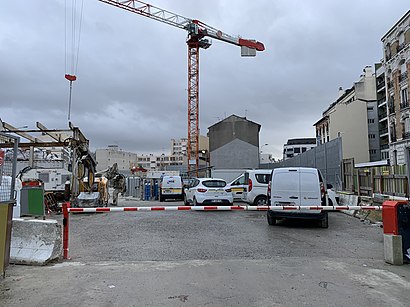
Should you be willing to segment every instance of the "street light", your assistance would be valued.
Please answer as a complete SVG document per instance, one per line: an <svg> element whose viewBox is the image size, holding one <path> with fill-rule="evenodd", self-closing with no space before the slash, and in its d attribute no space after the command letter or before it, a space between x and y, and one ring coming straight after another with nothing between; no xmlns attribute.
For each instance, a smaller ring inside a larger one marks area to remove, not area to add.
<svg viewBox="0 0 410 307"><path fill-rule="evenodd" d="M262 153L262 148L269 145L270 144L266 143L260 147L260 153Z"/></svg>

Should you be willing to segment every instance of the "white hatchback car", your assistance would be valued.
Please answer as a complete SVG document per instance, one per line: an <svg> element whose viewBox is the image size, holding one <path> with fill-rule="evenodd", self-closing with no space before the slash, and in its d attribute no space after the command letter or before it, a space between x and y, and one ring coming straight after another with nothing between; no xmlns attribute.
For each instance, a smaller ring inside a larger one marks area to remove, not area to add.
<svg viewBox="0 0 410 307"><path fill-rule="evenodd" d="M216 178L195 178L188 188L185 189L184 198L184 202L186 206L191 204L195 206L200 205L208 204L219 205L233 205L233 197L231 189L228 187L226 181L222 179Z"/></svg>

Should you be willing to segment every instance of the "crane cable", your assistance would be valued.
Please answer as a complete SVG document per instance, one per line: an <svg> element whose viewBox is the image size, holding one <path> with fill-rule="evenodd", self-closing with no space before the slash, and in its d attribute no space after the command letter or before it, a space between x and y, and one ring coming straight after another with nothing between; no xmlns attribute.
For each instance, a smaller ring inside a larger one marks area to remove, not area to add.
<svg viewBox="0 0 410 307"><path fill-rule="evenodd" d="M68 119L70 122L71 111L73 82L77 79L78 64L79 58L80 44L82 23L83 9L84 0L82 0L79 19L78 41L76 43L76 24L77 20L76 16L77 8L77 0L71 0L71 23L68 19L68 9L67 0L65 0L65 70L70 72L65 74L65 78L69 81L69 92L68 115ZM69 55L67 44L68 38L68 34L71 34L70 49L70 53ZM69 24L70 23L71 29L71 33L68 33ZM70 68L68 70L67 60L68 60Z"/></svg>

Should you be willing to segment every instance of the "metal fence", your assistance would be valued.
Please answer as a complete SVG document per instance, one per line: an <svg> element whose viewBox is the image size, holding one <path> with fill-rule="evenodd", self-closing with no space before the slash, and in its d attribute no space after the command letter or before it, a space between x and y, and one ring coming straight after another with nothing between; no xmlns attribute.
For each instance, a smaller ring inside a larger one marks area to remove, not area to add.
<svg viewBox="0 0 410 307"><path fill-rule="evenodd" d="M272 169L282 167L313 167L319 169L325 178L327 183L331 184L338 190L342 190L343 184L342 185L341 166L343 160L342 155L342 142L341 138L338 138L300 154L293 158L276 163L262 164L260 168L270 168Z"/></svg>
<svg viewBox="0 0 410 307"><path fill-rule="evenodd" d="M14 192L15 188L16 167L19 138L0 132L0 202L11 203L15 203L16 196Z"/></svg>

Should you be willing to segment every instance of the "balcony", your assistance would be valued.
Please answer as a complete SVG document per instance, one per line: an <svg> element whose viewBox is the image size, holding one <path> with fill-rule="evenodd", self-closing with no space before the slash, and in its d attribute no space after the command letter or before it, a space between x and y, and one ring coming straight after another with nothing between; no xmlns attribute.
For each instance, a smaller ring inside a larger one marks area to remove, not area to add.
<svg viewBox="0 0 410 307"><path fill-rule="evenodd" d="M384 134L388 133L388 128L384 128L379 130L379 135L382 136Z"/></svg>
<svg viewBox="0 0 410 307"><path fill-rule="evenodd" d="M389 105L388 110L389 108L389 113L390 115L395 113L395 108L394 103L393 105Z"/></svg>
<svg viewBox="0 0 410 307"><path fill-rule="evenodd" d="M404 72L399 76L399 82L402 82L407 81L407 72L408 71Z"/></svg>
<svg viewBox="0 0 410 307"><path fill-rule="evenodd" d="M397 53L401 51L403 49L404 49L406 44L405 43L404 41L402 44L398 45L397 49Z"/></svg>
<svg viewBox="0 0 410 307"><path fill-rule="evenodd" d="M380 148L380 150L384 150L389 149L389 145L387 144L383 145L381 145Z"/></svg>
<svg viewBox="0 0 410 307"><path fill-rule="evenodd" d="M407 102L403 102L405 103L400 103L400 110L401 110L405 109L409 107L409 103Z"/></svg>
<svg viewBox="0 0 410 307"><path fill-rule="evenodd" d="M377 89L378 90L379 90L385 86L385 82L383 79L383 81L378 83L376 87Z"/></svg>
<svg viewBox="0 0 410 307"><path fill-rule="evenodd" d="M402 137L404 139L410 139L410 132L403 132Z"/></svg>
<svg viewBox="0 0 410 307"><path fill-rule="evenodd" d="M378 119L381 120L387 117L387 112L383 112L378 114Z"/></svg>

